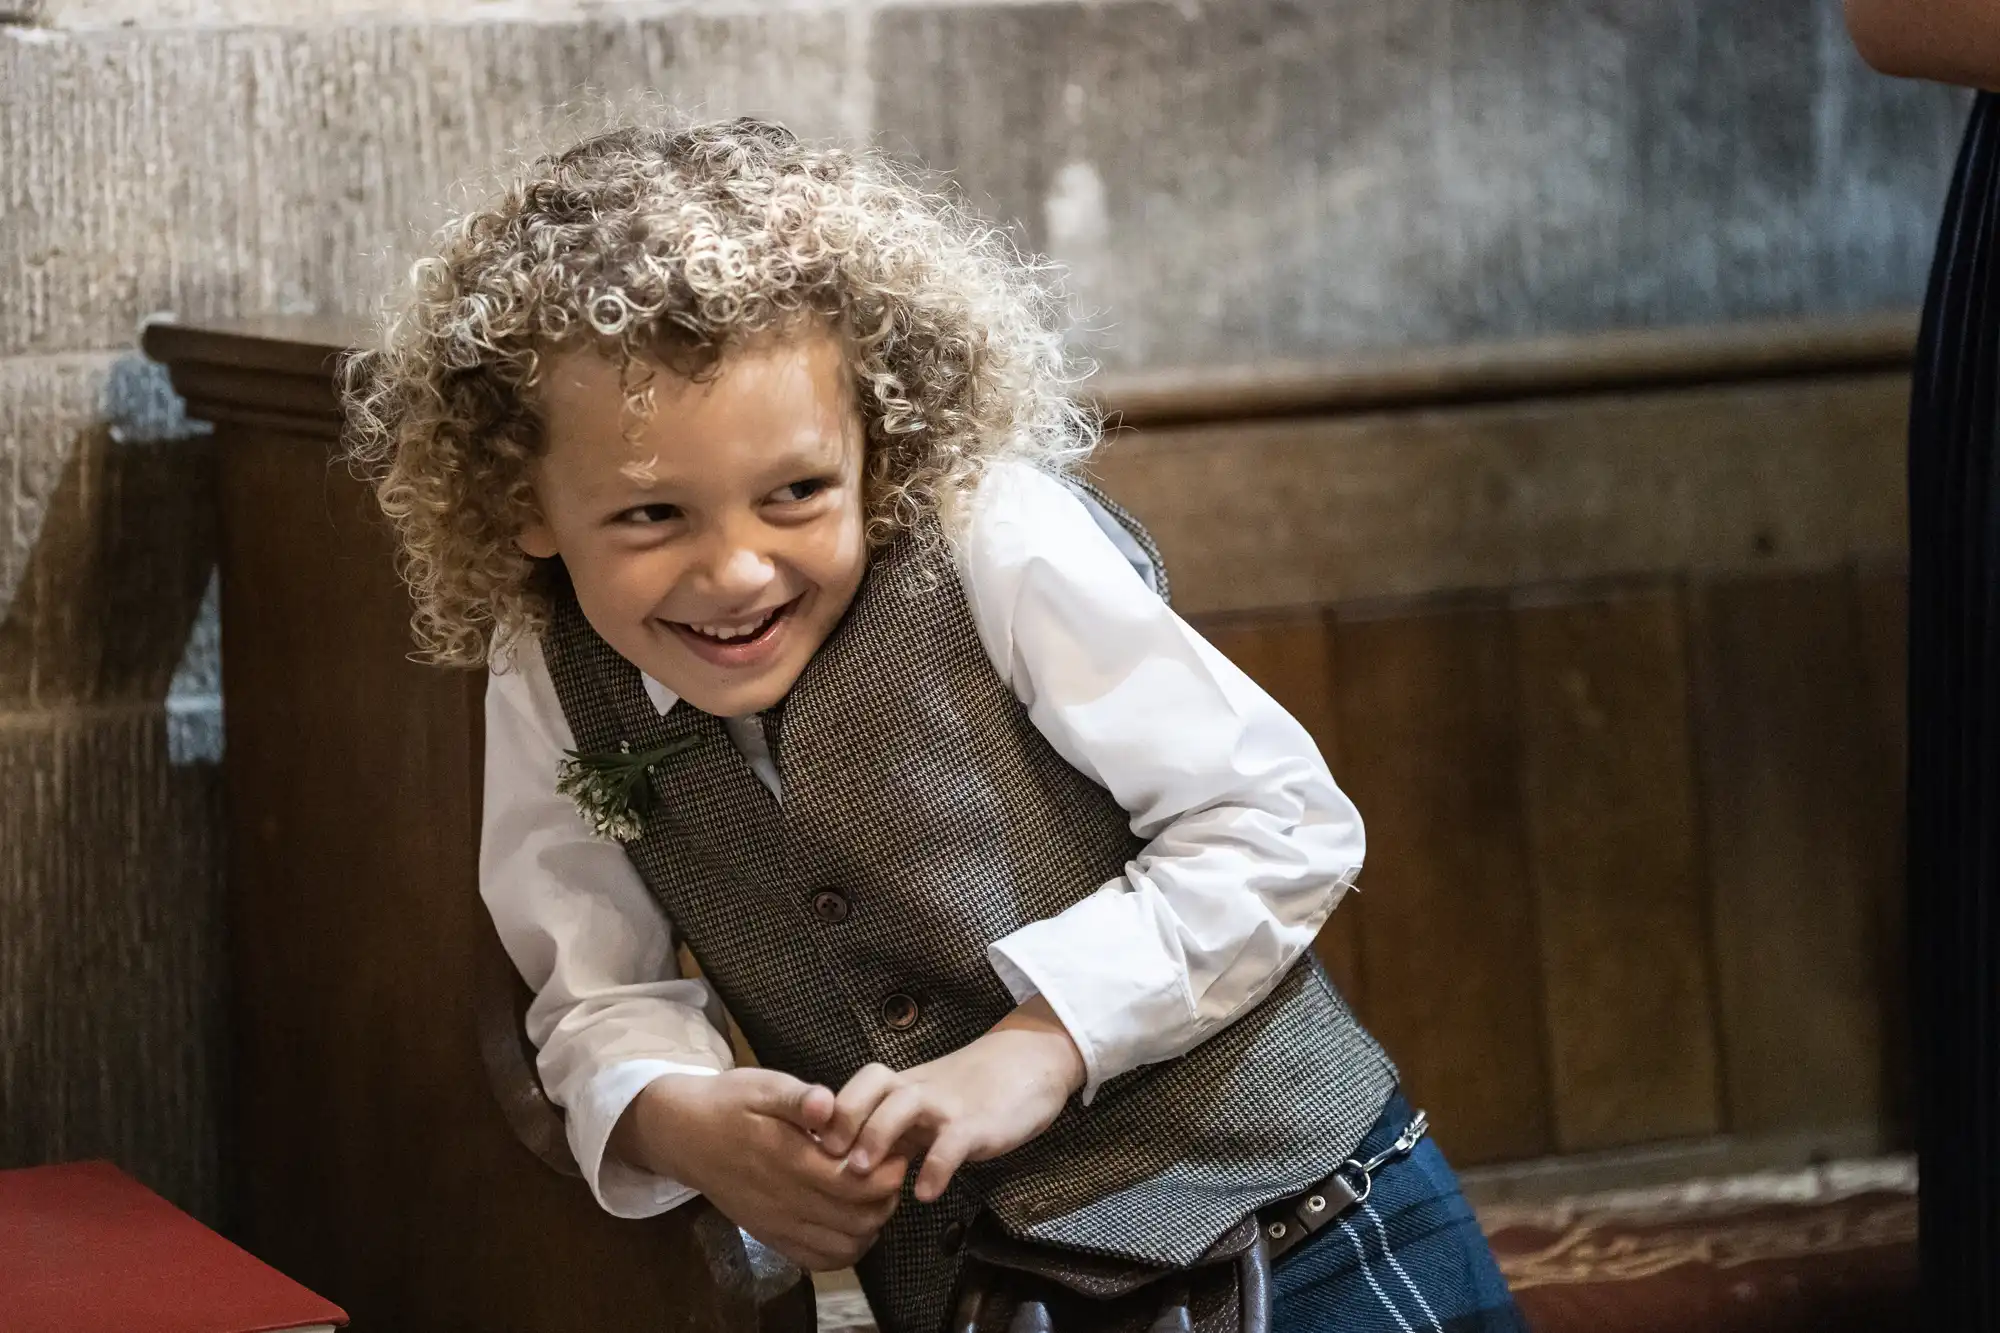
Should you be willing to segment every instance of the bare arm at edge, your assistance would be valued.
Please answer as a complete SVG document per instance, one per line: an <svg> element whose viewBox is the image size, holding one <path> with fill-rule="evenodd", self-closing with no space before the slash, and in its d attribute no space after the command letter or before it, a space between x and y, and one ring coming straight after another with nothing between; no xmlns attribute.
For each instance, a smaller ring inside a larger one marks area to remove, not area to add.
<svg viewBox="0 0 2000 1333"><path fill-rule="evenodd" d="M2000 88L2000 0L1845 0L1846 24L1858 51L1871 66L1886 74L1985 88Z"/></svg>

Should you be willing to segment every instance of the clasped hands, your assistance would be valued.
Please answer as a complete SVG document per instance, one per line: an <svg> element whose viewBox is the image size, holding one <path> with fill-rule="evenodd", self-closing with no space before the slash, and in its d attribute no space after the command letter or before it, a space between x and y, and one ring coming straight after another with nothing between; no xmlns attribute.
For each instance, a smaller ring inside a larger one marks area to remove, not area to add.
<svg viewBox="0 0 2000 1333"><path fill-rule="evenodd" d="M1038 996L1015 1010L983 1036L947 1056L899 1073L877 1063L864 1066L836 1093L771 1069L743 1068L716 1075L666 1075L650 1084L622 1118L611 1145L622 1158L697 1189L743 1230L809 1271L849 1267L868 1249L895 1211L910 1163L921 1158L913 1193L923 1203L938 1199L961 1164L1001 1156L1045 1131L1086 1077L1080 1051L1046 1002Z"/></svg>

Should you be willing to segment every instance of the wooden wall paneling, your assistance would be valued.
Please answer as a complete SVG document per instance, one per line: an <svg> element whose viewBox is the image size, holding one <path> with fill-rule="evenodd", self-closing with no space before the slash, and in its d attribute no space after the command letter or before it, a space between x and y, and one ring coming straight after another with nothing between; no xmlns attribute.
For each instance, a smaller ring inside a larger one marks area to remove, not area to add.
<svg viewBox="0 0 2000 1333"><path fill-rule="evenodd" d="M1882 756L1899 772L1906 761L1908 582L1908 561L1898 558L1857 562L1850 572L1862 672L1869 704L1869 724L1876 733Z"/></svg>
<svg viewBox="0 0 2000 1333"><path fill-rule="evenodd" d="M1845 377L1909 369L1917 325L1914 311L1883 311L1836 319L1788 320L1562 334L1497 342L1344 351L1338 358L1315 363L1260 360L1239 366L1114 373L1091 380L1083 387L1092 404L1120 423L1145 427L1207 421L1345 415L1415 406L1467 405L1532 399L1563 400L1587 394L1652 392L1763 380Z"/></svg>
<svg viewBox="0 0 2000 1333"><path fill-rule="evenodd" d="M1654 586L1524 602L1515 616L1528 840L1540 915L1540 944L1556 1147L1565 1153L1716 1133L1722 1125L1705 885L1700 856L1682 605L1676 587Z"/></svg>
<svg viewBox="0 0 2000 1333"><path fill-rule="evenodd" d="M1885 1120L1893 1143L1906 1147L1914 1141L1914 1079L1908 988L1905 804L1903 798L1907 751L1907 680L1908 564L1904 559L1863 562L1853 570L1856 620L1867 699L1866 735L1893 791L1880 808L1886 828L1879 836L1878 847L1885 860L1875 875L1879 894L1876 919L1883 1033Z"/></svg>
<svg viewBox="0 0 2000 1333"><path fill-rule="evenodd" d="M1212 619L1197 626L1206 638L1297 719L1310 734L1339 782L1342 771L1337 732L1332 659L1332 624L1326 611L1314 610ZM1344 899L1315 940L1315 950L1349 1003L1365 1016L1364 983L1360 961L1358 914L1362 911L1363 895L1355 891Z"/></svg>
<svg viewBox="0 0 2000 1333"><path fill-rule="evenodd" d="M1884 804L1898 799L1897 787L1855 723L1868 709L1851 591L1845 570L1717 581L1696 584L1689 595L1692 654L1729 1124L1738 1133L1853 1129L1880 1125L1882 1045L1877 950Z"/></svg>
<svg viewBox="0 0 2000 1333"><path fill-rule="evenodd" d="M1335 634L1335 680L1343 780L1370 829L1366 911L1358 914L1370 1023L1399 1065L1411 1096L1432 1111L1441 1143L1463 1163L1541 1156L1554 1144L1548 1117L1534 892L1528 869L1520 796L1515 662L1507 612L1496 604L1464 604L1338 619Z"/></svg>
<svg viewBox="0 0 2000 1333"><path fill-rule="evenodd" d="M1334 604L1373 598L1694 571L1828 568L1858 556L1904 548L1903 453L1907 375L1879 372L1837 380L1780 380L1637 394L1610 394L1450 409L1416 409L1345 416L1143 428L1116 436L1093 463L1106 488L1150 527L1175 575L1176 602L1188 615Z"/></svg>

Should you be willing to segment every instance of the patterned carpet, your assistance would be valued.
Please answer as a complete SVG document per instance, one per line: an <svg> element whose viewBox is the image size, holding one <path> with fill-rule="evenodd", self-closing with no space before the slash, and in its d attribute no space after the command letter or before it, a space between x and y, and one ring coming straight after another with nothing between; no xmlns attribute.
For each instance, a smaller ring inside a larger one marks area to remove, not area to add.
<svg viewBox="0 0 2000 1333"><path fill-rule="evenodd" d="M1481 1217L1523 1311L1540 1333L1758 1333L1898 1333L1916 1328L1916 1174L1913 1160L1901 1158L1831 1165L1806 1172L1767 1174L1572 1200L1538 1208L1494 1207Z"/></svg>

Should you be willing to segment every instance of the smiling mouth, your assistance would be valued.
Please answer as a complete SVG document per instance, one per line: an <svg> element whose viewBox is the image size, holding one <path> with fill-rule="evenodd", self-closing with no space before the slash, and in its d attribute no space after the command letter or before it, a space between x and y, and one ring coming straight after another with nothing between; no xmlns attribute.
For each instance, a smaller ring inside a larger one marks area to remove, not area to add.
<svg viewBox="0 0 2000 1333"><path fill-rule="evenodd" d="M665 622L695 644L737 650L752 648L769 639L798 605L801 598L795 598L756 617L727 621L697 623L672 621Z"/></svg>

